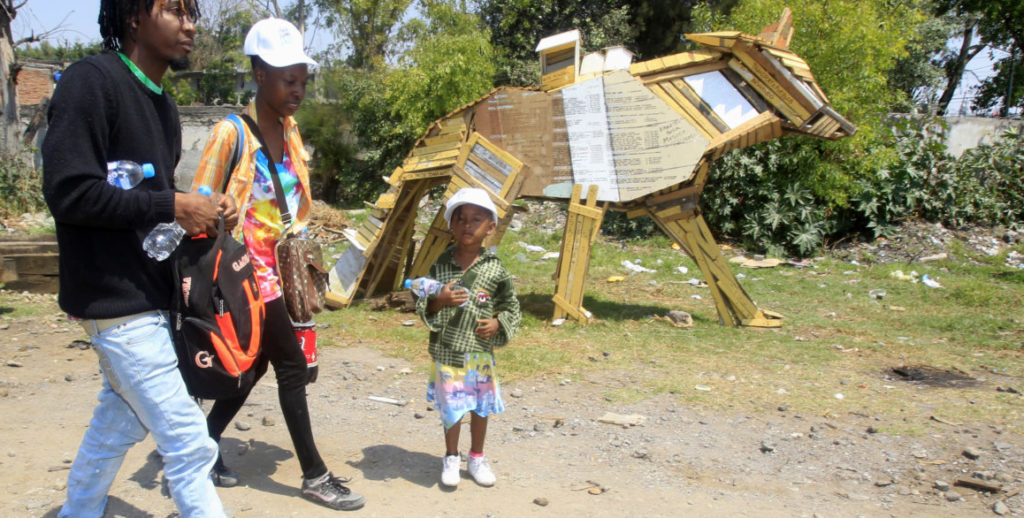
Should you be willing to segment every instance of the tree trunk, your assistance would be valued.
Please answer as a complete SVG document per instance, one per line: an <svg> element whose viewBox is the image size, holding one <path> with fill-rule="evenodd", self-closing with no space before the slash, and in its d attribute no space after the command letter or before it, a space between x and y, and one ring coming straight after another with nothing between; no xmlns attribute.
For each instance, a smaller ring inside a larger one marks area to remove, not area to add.
<svg viewBox="0 0 1024 518"><path fill-rule="evenodd" d="M956 90L960 83L968 62L983 48L982 46L972 47L972 42L977 21L969 18L964 23L963 40L958 54L946 62L944 66L946 73L946 86L937 103L937 114L941 116L945 114Z"/></svg>
<svg viewBox="0 0 1024 518"><path fill-rule="evenodd" d="M22 148L21 141L19 137L20 129L16 83L17 68L15 62L13 51L13 37L11 31L11 21L16 13L13 4L13 0L0 0L0 111L0 155L7 156L16 155Z"/></svg>

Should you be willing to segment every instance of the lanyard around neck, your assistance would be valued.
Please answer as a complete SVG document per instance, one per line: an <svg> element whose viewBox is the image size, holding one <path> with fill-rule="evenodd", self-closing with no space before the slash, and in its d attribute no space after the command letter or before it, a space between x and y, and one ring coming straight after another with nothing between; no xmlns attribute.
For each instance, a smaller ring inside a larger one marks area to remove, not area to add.
<svg viewBox="0 0 1024 518"><path fill-rule="evenodd" d="M125 54L118 52L117 54L139 80L150 90L157 94L162 94L163 91L162 87L156 84L141 71L136 64L129 59Z"/></svg>

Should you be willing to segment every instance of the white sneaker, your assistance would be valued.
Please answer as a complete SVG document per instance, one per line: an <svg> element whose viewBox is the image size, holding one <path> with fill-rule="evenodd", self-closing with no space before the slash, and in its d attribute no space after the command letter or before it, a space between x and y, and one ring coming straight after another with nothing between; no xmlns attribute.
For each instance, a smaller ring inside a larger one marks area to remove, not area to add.
<svg viewBox="0 0 1024 518"><path fill-rule="evenodd" d="M493 486L496 481L496 477L490 467L488 461L485 456L475 457L470 454L468 461L468 470L470 474L479 485L488 487Z"/></svg>
<svg viewBox="0 0 1024 518"><path fill-rule="evenodd" d="M443 459L443 469L441 479L441 483L446 486L453 487L457 486L461 478L460 469L460 457L459 453L454 455L446 455Z"/></svg>

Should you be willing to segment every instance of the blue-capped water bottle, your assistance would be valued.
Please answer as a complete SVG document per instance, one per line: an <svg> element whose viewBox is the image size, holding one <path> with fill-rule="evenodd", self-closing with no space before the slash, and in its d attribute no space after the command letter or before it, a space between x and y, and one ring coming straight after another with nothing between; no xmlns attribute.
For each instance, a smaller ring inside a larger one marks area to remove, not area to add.
<svg viewBox="0 0 1024 518"><path fill-rule="evenodd" d="M149 256L157 261L162 261L168 258L178 245L186 233L183 227L175 221L159 223L155 226L146 237L143 242L143 248ZM212 192L209 186L203 185L198 188L197 192L206 196L210 196Z"/></svg>
<svg viewBox="0 0 1024 518"><path fill-rule="evenodd" d="M404 286L411 291L418 297L426 297L435 296L441 292L444 286L444 284L434 279L427 277L421 277L414 279L406 279L404 282Z"/></svg>
<svg viewBox="0 0 1024 518"><path fill-rule="evenodd" d="M126 190L131 189L139 184L145 179L155 176L155 171L153 166L150 162L141 164L128 160L119 160L107 162L107 180L109 184Z"/></svg>

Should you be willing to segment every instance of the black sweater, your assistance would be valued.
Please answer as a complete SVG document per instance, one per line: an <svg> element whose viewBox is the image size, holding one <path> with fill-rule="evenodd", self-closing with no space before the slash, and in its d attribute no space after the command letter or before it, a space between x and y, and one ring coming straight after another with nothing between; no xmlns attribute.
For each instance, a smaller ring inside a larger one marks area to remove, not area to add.
<svg viewBox="0 0 1024 518"><path fill-rule="evenodd" d="M77 61L62 74L48 110L48 128L42 147L44 197L54 217L59 248L60 308L74 316L84 318L110 318L170 307L174 288L170 261L156 262L142 250L142 240L155 224L174 220L173 172L181 154L181 129L176 105L167 94L158 95L145 87L116 54L108 53ZM129 191L106 183L106 162L123 159L153 164L156 174Z"/></svg>

